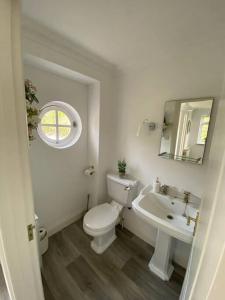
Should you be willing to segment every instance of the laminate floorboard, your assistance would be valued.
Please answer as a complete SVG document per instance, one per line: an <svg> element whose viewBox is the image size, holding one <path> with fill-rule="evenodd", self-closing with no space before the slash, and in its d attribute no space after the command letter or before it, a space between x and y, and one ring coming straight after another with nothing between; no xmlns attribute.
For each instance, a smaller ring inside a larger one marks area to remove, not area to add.
<svg viewBox="0 0 225 300"><path fill-rule="evenodd" d="M127 230L117 227L117 238L109 248L101 255L96 254L90 247L90 242L91 238L82 230L82 219L72 224L50 238L48 251L43 257L43 284L46 300L147 300L178 300L184 277L185 270L175 264L175 270L169 282L166 282L161 280L148 270L148 263L155 249Z"/></svg>

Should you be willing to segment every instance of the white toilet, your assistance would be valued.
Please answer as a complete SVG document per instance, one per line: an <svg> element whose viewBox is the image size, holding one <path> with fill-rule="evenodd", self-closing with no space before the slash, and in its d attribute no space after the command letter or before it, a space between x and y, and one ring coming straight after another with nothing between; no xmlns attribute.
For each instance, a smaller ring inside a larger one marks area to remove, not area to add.
<svg viewBox="0 0 225 300"><path fill-rule="evenodd" d="M85 232L95 238L91 241L91 246L94 251L99 254L103 253L111 244L115 240L116 236L115 231L115 227L119 220L120 214L124 206L125 207L131 207L131 201L136 197L137 193L137 181L127 178L121 178L117 175L113 174L107 174L107 180L108 194L111 198L111 202L98 205L88 211L84 217L83 222L83 227Z"/></svg>

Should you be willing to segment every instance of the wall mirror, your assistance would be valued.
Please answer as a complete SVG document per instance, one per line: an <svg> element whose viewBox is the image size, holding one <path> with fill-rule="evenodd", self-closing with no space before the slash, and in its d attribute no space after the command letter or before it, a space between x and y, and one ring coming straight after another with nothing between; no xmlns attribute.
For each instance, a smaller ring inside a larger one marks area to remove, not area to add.
<svg viewBox="0 0 225 300"><path fill-rule="evenodd" d="M160 150L159 156L170 159L189 162L201 165L203 162L204 155L208 132L213 102L213 98L202 98L200 99L177 100L167 101L165 104L164 115L164 119L162 131Z"/></svg>

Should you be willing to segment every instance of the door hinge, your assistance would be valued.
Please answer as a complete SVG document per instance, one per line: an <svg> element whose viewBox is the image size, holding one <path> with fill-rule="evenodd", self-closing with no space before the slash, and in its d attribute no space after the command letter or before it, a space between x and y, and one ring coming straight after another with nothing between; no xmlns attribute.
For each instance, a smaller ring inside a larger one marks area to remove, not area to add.
<svg viewBox="0 0 225 300"><path fill-rule="evenodd" d="M33 230L35 229L35 225L31 224L30 224L28 225L27 226L28 236L28 240L31 241L34 239L34 234Z"/></svg>

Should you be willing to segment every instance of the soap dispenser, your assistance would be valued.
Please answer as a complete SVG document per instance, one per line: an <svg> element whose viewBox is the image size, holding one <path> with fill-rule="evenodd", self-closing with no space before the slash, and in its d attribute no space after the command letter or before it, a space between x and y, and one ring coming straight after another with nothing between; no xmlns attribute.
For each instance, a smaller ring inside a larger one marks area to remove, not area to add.
<svg viewBox="0 0 225 300"><path fill-rule="evenodd" d="M160 184L158 176L155 181L153 183L153 192L155 193L159 193L160 191Z"/></svg>

